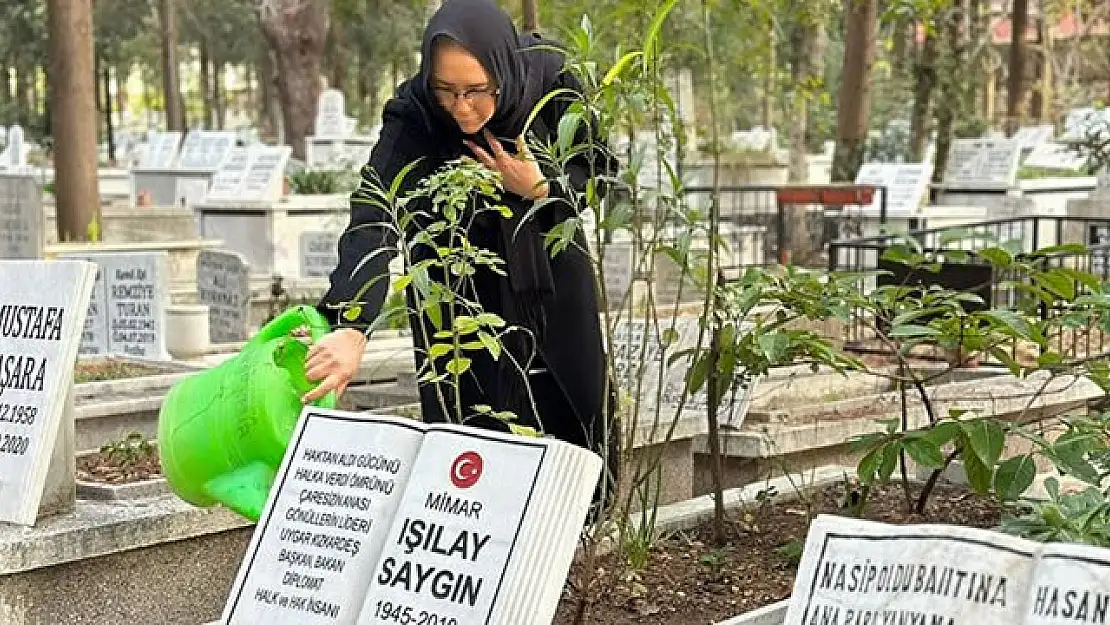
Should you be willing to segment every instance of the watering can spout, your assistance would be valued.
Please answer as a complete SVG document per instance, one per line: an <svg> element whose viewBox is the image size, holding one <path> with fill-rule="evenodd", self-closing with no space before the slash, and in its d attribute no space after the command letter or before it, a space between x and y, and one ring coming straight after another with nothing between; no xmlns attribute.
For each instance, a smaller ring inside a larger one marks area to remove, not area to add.
<svg viewBox="0 0 1110 625"><path fill-rule="evenodd" d="M303 407L301 397L316 385L306 378L304 364L308 347L293 335L294 330L306 326L314 342L331 330L327 320L312 306L296 306L285 311L260 329L238 354L216 367L191 375L172 386L159 411L158 446L162 469L172 490L184 501L203 508L221 504L254 522L259 519L274 478ZM324 408L335 408L336 397L333 391L312 404Z"/></svg>

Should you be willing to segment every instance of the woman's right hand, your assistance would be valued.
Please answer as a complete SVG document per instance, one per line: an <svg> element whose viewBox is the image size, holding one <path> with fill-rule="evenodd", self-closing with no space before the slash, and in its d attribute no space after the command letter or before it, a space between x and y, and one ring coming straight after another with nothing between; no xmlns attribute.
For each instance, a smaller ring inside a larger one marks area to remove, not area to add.
<svg viewBox="0 0 1110 625"><path fill-rule="evenodd" d="M323 380L320 384L302 397L302 403L307 404L316 400L333 390L341 396L358 371L367 340L366 335L361 331L350 328L344 328L329 333L311 346L308 352L306 362L306 376L310 381Z"/></svg>

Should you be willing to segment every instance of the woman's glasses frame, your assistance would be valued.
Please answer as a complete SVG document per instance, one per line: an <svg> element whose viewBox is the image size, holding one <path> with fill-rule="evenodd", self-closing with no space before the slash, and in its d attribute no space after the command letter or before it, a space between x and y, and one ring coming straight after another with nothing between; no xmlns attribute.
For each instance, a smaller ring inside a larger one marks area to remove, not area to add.
<svg viewBox="0 0 1110 625"><path fill-rule="evenodd" d="M448 107L453 107L457 105L460 99L466 101L468 105L472 106L487 98L491 101L495 100L500 93L498 88L489 86L478 88L472 88L459 91L451 88L440 86L434 86L433 91L436 97L443 106Z"/></svg>

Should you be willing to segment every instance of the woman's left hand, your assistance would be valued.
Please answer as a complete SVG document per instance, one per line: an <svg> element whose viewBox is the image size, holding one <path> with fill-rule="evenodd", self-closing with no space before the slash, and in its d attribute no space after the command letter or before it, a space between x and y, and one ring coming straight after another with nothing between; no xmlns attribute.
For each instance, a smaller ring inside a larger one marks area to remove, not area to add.
<svg viewBox="0 0 1110 625"><path fill-rule="evenodd" d="M515 156L508 154L490 131L486 129L483 133L493 153L492 155L481 147L470 141L464 141L481 163L491 170L500 172L502 176L502 184L506 190L526 198L539 199L546 197L548 193L548 185L537 163L528 150L523 138L518 141L519 154Z"/></svg>

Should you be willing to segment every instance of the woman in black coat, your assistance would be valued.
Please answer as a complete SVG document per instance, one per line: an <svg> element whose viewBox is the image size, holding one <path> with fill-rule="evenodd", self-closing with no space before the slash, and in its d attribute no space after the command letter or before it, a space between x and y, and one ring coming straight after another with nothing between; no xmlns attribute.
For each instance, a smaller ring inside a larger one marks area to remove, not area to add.
<svg viewBox="0 0 1110 625"><path fill-rule="evenodd" d="M408 163L423 159L406 178L403 189L410 189L447 162L466 155L501 173L504 190L500 202L513 210L511 220L486 211L469 231L470 241L504 258L507 277L482 269L473 279L477 298L485 311L499 314L511 325L527 328L536 340L506 340L506 347L522 362L535 353L528 376L538 414L533 410L518 374L503 355L498 361L479 351L461 386L463 415L471 415L478 404L514 412L522 424L541 427L547 435L597 450L607 434L614 401L605 402L605 366L593 267L583 250L589 249L580 230L574 245L552 257L543 244L544 233L576 213L573 191L561 188L553 176L545 177L535 160L517 152L528 116L545 95L557 89L581 89L576 79L563 69L563 56L551 50L526 49L551 44L534 35L519 36L510 18L491 0L448 0L431 19L424 33L420 73L400 86L385 108L380 136L368 163L387 186ZM361 261L379 247L396 245L382 228L366 227L389 218L381 210L353 200L351 222L339 242L339 266L331 273L331 287L318 306L336 329L312 347L307 364L308 378L324 382L305 398L308 402L333 389L341 392L356 373L366 340L365 330L381 311L389 280L379 279L358 303L353 301L361 286L388 272L386 254L379 254L360 268ZM611 162L597 149L592 157L578 156L568 168L570 185L581 191L592 172L611 173ZM555 96L544 107L529 130L543 139L552 139L569 100ZM456 421L452 393L447 391L447 415L431 385L421 384L421 403L425 422ZM550 196L566 200L546 203L532 219L521 221L537 200ZM421 332L414 332L417 369L423 365L425 346ZM346 320L339 309L354 303L362 308L357 321ZM422 322L434 334L428 321L410 313L412 328ZM368 195L365 171L362 185L352 199ZM586 141L584 124L579 139Z"/></svg>

